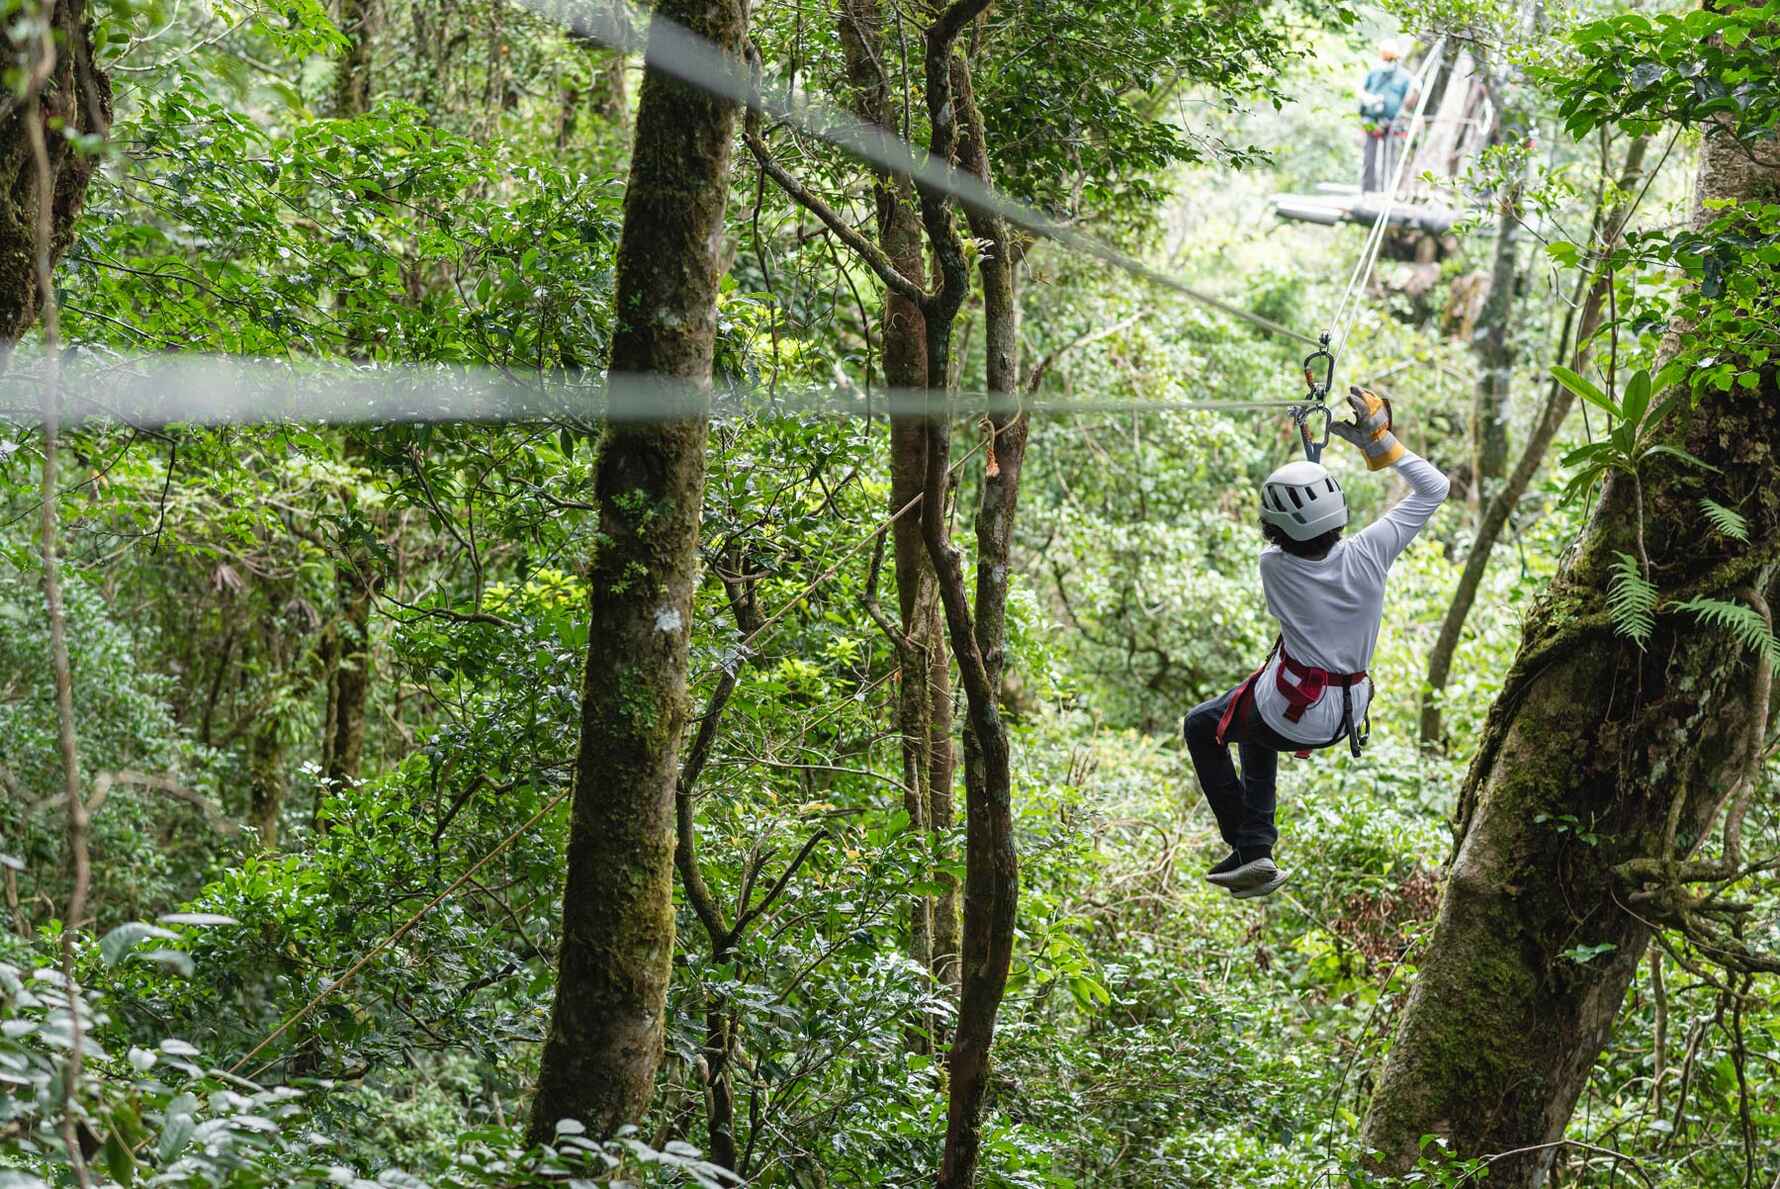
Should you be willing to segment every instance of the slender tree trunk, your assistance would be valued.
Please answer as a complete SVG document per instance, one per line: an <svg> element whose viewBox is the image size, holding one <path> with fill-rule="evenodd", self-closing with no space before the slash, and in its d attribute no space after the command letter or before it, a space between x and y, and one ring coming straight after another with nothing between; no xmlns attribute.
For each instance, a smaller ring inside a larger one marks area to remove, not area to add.
<svg viewBox="0 0 1780 1189"><path fill-rule="evenodd" d="M263 848L269 851L277 850L279 843L279 823L284 794L283 749L276 737L276 727L254 731L250 739L249 756L249 771L251 791L251 817Z"/></svg>
<svg viewBox="0 0 1780 1189"><path fill-rule="evenodd" d="M336 566L337 620L330 677L329 714L329 736L324 745L324 775L337 786L356 781L361 773L371 678L371 580L364 567L370 563L367 556L343 562Z"/></svg>
<svg viewBox="0 0 1780 1189"><path fill-rule="evenodd" d="M1489 499L1430 657L1421 703L1420 741L1423 748L1437 748L1442 742L1442 698L1464 624L1475 601L1492 552L1536 474L1574 402L1569 390L1550 380L1544 409L1505 485ZM1584 368L1604 313L1612 274L1599 268L1584 295L1581 310L1574 323L1569 366L1576 371ZM1616 247L1630 213L1628 201L1619 201L1600 221L1597 256L1604 256ZM1617 186L1621 195L1631 193L1642 174L1648 139L1640 137L1629 146Z"/></svg>
<svg viewBox="0 0 1780 1189"><path fill-rule="evenodd" d="M938 596L918 517L899 518L892 530L901 630L914 655L904 660L897 726L903 741L904 783L915 795L908 803L912 828L929 828L941 896L917 898L910 908L910 955L930 965L941 984L958 987L959 914L958 883L950 873L945 837L955 821L950 663L944 648ZM858 114L894 132L896 126L885 63L884 18L880 0L842 0L839 29ZM905 176L880 173L874 189L880 247L900 274L923 286L927 279L921 220L911 180ZM926 319L920 304L887 288L882 326L884 379L890 388L917 391L928 387ZM892 416L890 429L891 511L899 510L923 492L926 469L926 425L920 417Z"/></svg>
<svg viewBox="0 0 1780 1189"><path fill-rule="evenodd" d="M1769 361L1756 392L1704 390L1694 411L1676 420L1672 440L1719 470L1709 472L1659 457L1646 464L1639 480L1613 478L1580 541L1529 618L1520 652L1495 703L1461 795L1461 837L1434 932L1366 1119L1361 1139L1388 1172L1411 1167L1424 1134L1443 1135L1460 1156L1507 1154L1491 1163L1490 1185L1537 1186L1544 1181L1566 1125L1640 963L1649 928L1627 908L1623 865L1664 858L1670 837L1683 858L1710 827L1765 730L1765 668L1729 634L1674 611L1658 613L1654 632L1643 649L1615 635L1605 605L1611 567L1619 553L1649 557L1650 577L1666 602L1698 595L1761 604L1779 597L1774 576L1780 557L1780 492L1770 474L1780 438L1771 410L1780 398L1780 380ZM1720 198L1773 200L1780 188L1780 171L1755 165L1729 136L1706 138L1696 190L1695 226L1712 217L1699 202ZM1746 544L1702 530L1700 498L1742 509L1750 525ZM1597 955L1580 961L1577 946L1594 948Z"/></svg>
<svg viewBox="0 0 1780 1189"><path fill-rule="evenodd" d="M598 68L590 98L598 114L610 124L621 127L628 119L629 109L625 54L613 51L603 55Z"/></svg>
<svg viewBox="0 0 1780 1189"><path fill-rule="evenodd" d="M27 125L31 105L14 102L0 116L0 188L6 199L0 206L0 343L9 349L37 320L41 296L36 267L38 180ZM38 103L46 126L102 136L109 132L112 109L110 78L93 63L87 8L81 0L60 0L49 13L58 47L49 77L41 89ZM44 140L51 180L49 264L52 270L72 241L76 217L80 214L97 157L79 150L71 137L57 130Z"/></svg>
<svg viewBox="0 0 1780 1189"><path fill-rule="evenodd" d="M372 59L375 37L381 22L380 0L340 0L338 24L346 40L346 49L337 67L333 96L334 114L342 118L350 118L369 111L372 83Z"/></svg>
<svg viewBox="0 0 1780 1189"><path fill-rule="evenodd" d="M681 414L656 420L616 419L603 446L596 478L602 532L590 575L590 632L570 834L557 993L529 1127L533 1139L549 1140L559 1119L575 1118L601 1137L640 1117L648 1104L663 1044L664 1008L673 950L674 788L686 703L687 656L704 476L707 417ZM617 269L615 336L610 370L640 388L645 377L660 377L675 402L709 387L735 107L652 69L645 71ZM715 43L740 64L747 17L746 0L663 0L655 11Z"/></svg>
<svg viewBox="0 0 1780 1189"><path fill-rule="evenodd" d="M372 593L371 557L362 554L337 561L335 571L337 621L327 672L329 686L322 768L325 778L339 786L358 780L361 773L372 671L371 631ZM340 23L347 46L337 66L333 98L335 117L346 119L366 114L370 102L374 40L380 18L379 0L341 0ZM362 465L367 455L362 442L350 432L344 438L343 456L350 468ZM343 288L338 299L342 312L351 311L353 295ZM349 342L348 351L355 351L358 344Z"/></svg>
<svg viewBox="0 0 1780 1189"><path fill-rule="evenodd" d="M1508 424L1515 358L1511 333L1519 278L1518 263L1521 182L1518 177L1505 186L1497 198L1499 212L1488 294L1472 341L1479 372L1474 389L1471 422L1473 469L1472 493L1478 508L1494 496L1506 469L1509 449Z"/></svg>
<svg viewBox="0 0 1780 1189"><path fill-rule="evenodd" d="M927 494L923 504L923 528L938 579L952 645L966 693L965 770L967 837L960 1009L948 1061L949 1091L947 1132L937 1182L941 1189L961 1189L974 1183L996 1020L1011 964L1018 896L1018 864L1012 827L1010 743L999 705L1006 655L1006 608L1014 518L1027 434L1025 416L1001 411L990 416L980 503L975 524L978 552L974 608L966 602L960 554L946 538L942 495L949 464L949 432L943 420L930 421ZM991 392L1018 392L1018 322L1010 230L1002 219L971 208L967 212L973 236L981 243L979 262L984 291L987 382ZM975 103L968 64L945 47L945 58L937 63L930 34L929 63L930 111L935 105L935 67L948 70L951 86L937 96L961 119L958 163L987 183L992 182L981 115ZM954 239L933 237L942 242L942 267L956 268Z"/></svg>

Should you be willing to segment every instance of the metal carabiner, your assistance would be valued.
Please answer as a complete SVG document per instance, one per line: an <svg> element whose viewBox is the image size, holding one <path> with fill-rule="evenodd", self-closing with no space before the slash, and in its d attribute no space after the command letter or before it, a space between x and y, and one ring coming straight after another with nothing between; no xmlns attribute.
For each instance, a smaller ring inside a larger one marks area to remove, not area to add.
<svg viewBox="0 0 1780 1189"><path fill-rule="evenodd" d="M1326 404L1318 403L1293 406L1292 413L1294 422L1298 430L1307 460L1314 463L1320 462L1320 456L1330 441L1333 413ZM1323 420L1320 439L1313 438L1309 423L1310 419L1320 413Z"/></svg>
<svg viewBox="0 0 1780 1189"><path fill-rule="evenodd" d="M1335 359L1329 348L1330 335L1325 332L1320 335L1320 347L1303 360L1303 373L1309 392L1310 399L1319 405L1326 401L1332 387ZM1320 383L1315 375L1314 366L1319 359L1324 360L1324 373Z"/></svg>

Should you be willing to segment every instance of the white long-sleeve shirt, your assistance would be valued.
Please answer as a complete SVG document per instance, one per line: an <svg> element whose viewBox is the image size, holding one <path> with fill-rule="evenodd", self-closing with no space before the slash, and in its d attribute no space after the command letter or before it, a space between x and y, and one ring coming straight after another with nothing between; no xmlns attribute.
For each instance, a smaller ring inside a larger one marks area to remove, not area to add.
<svg viewBox="0 0 1780 1189"><path fill-rule="evenodd" d="M1381 625L1385 579L1392 564L1428 522L1449 493L1449 481L1435 466L1407 452L1394 466L1411 487L1409 494L1363 531L1339 540L1322 560L1301 559L1271 544L1260 553L1259 566L1268 609L1279 623L1285 652L1297 663L1339 674L1368 670ZM1342 729L1342 689L1332 683L1294 724L1285 717L1290 704L1276 683L1280 659L1276 654L1255 683L1255 701L1264 723L1289 740L1312 745L1328 744ZM1351 688L1353 718L1357 725L1370 702L1373 690L1369 679Z"/></svg>

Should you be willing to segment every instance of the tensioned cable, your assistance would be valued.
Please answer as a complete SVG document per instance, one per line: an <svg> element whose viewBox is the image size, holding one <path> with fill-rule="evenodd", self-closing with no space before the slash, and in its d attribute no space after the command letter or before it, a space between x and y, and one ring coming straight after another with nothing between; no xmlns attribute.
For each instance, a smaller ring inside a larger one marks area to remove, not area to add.
<svg viewBox="0 0 1780 1189"><path fill-rule="evenodd" d="M1326 335L1333 342L1337 325L1342 322L1344 315L1352 316L1349 305L1352 301L1352 311L1357 311L1359 294L1370 273L1408 164L1413 155L1414 143L1422 128L1426 104L1431 90L1427 84L1429 75L1439 61L1446 39L1442 35L1430 52L1417 81L1418 101L1404 145L1393 172L1385 199L1368 232L1366 240L1328 324ZM1339 342L1344 347L1347 335L1345 326ZM1340 355L1338 346L1331 354Z"/></svg>
<svg viewBox="0 0 1780 1189"><path fill-rule="evenodd" d="M1279 337L1316 346L1315 339L1183 283L1099 240L990 187L974 175L917 150L890 131L833 104L754 79L745 64L702 36L657 13L638 12L625 0L513 0L525 8L571 29L576 35L623 52L643 52L649 67L793 126L871 164L912 179L1031 232L1143 278ZM648 27L647 37L637 31L640 24Z"/></svg>
<svg viewBox="0 0 1780 1189"><path fill-rule="evenodd" d="M1349 338L1359 307L1359 298L1375 264L1379 252L1418 138L1425 126L1424 114L1432 89L1428 84L1440 61L1447 38L1442 34L1430 51L1417 82L1418 102L1388 189L1346 286L1328 322L1327 335L1330 353L1338 361Z"/></svg>
<svg viewBox="0 0 1780 1189"><path fill-rule="evenodd" d="M709 391L692 383L639 375L518 376L495 368L413 365L371 366L219 356L150 354L117 358L72 351L62 358L65 426L119 424L150 430L175 425L529 423L557 421L637 422L708 416L866 418L886 415L956 419L1021 411L1045 414L1240 412L1289 410L1298 402L1286 400L1102 399L980 391L878 389L867 395L855 386L830 383L779 388L776 393L747 389ZM47 361L16 356L0 381L0 424L35 425L42 419L36 395Z"/></svg>

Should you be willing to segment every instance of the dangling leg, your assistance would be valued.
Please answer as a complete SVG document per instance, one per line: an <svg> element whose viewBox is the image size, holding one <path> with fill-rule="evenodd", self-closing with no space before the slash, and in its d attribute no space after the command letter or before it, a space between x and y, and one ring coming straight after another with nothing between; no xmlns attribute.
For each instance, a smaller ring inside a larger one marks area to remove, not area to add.
<svg viewBox="0 0 1780 1189"><path fill-rule="evenodd" d="M1226 708L1236 691L1232 690L1193 709L1184 720L1183 733L1203 794L1213 813L1224 841L1234 849L1243 814L1243 790L1227 747L1216 740L1217 728Z"/></svg>
<svg viewBox="0 0 1780 1189"><path fill-rule="evenodd" d="M1245 739L1240 741L1242 812L1237 834L1236 844L1246 857L1270 857L1278 835L1275 822L1278 752L1270 747Z"/></svg>
<svg viewBox="0 0 1780 1189"><path fill-rule="evenodd" d="M1237 850L1245 862L1230 873L1228 884L1236 898L1254 898L1270 895L1286 882L1287 876L1277 868L1271 852L1278 836L1275 821L1278 751L1267 743L1244 738L1240 741L1241 779L1243 798L1242 817L1237 832ZM1264 724L1257 724L1251 734L1271 736Z"/></svg>

